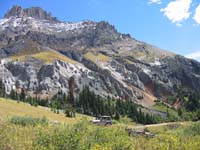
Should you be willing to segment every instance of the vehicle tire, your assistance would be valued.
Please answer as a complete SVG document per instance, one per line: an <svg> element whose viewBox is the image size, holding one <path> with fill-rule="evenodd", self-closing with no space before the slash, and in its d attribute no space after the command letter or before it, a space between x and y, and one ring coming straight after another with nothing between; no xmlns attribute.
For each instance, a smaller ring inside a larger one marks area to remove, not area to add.
<svg viewBox="0 0 200 150"><path fill-rule="evenodd" d="M109 126L113 124L111 123L106 123L105 126Z"/></svg>

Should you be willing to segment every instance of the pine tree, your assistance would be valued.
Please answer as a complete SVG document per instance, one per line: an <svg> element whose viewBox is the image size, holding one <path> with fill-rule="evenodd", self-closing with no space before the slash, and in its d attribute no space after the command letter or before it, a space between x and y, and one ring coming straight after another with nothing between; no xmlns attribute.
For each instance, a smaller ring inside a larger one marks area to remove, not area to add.
<svg viewBox="0 0 200 150"><path fill-rule="evenodd" d="M23 87L21 90L20 99L21 101L25 101L26 96L25 91L25 89Z"/></svg>
<svg viewBox="0 0 200 150"><path fill-rule="evenodd" d="M116 112L115 115L114 119L116 120L120 120L120 116L119 112Z"/></svg>
<svg viewBox="0 0 200 150"><path fill-rule="evenodd" d="M14 100L17 100L17 92L16 92L12 89L10 93L9 97Z"/></svg>
<svg viewBox="0 0 200 150"><path fill-rule="evenodd" d="M65 113L66 117L75 117L75 109L71 106L73 105L68 104L65 109Z"/></svg>
<svg viewBox="0 0 200 150"><path fill-rule="evenodd" d="M70 104L74 107L75 105L74 92L75 84L75 80L73 76L71 77L70 78L68 81L69 90L68 95L68 99Z"/></svg>
<svg viewBox="0 0 200 150"><path fill-rule="evenodd" d="M2 80L0 80L0 97L5 97L6 95L6 91L5 86Z"/></svg>

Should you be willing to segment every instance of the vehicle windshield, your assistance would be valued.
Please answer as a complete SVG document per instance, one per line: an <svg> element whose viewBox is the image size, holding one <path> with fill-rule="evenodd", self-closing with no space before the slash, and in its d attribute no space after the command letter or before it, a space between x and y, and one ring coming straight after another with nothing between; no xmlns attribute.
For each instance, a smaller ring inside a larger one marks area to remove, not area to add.
<svg viewBox="0 0 200 150"><path fill-rule="evenodd" d="M100 119L105 120L110 120L112 119L108 116L105 116L104 118L104 116Z"/></svg>
<svg viewBox="0 0 200 150"><path fill-rule="evenodd" d="M111 120L111 117L109 116L98 116L97 115L96 120Z"/></svg>
<svg viewBox="0 0 200 150"><path fill-rule="evenodd" d="M97 120L101 120L101 116L97 116L96 119Z"/></svg>

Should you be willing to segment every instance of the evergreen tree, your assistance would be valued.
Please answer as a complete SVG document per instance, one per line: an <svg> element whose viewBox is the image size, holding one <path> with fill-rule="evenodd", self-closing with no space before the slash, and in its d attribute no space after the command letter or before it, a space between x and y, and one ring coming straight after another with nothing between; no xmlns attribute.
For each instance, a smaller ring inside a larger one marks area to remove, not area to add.
<svg viewBox="0 0 200 150"><path fill-rule="evenodd" d="M75 80L73 76L71 77L70 78L68 81L69 90L68 95L68 100L70 104L74 107L75 105L74 91L75 85Z"/></svg>
<svg viewBox="0 0 200 150"><path fill-rule="evenodd" d="M73 105L68 104L65 109L66 118L67 117L75 117L75 109L71 106Z"/></svg>
<svg viewBox="0 0 200 150"><path fill-rule="evenodd" d="M2 80L0 80L0 97L5 97L6 95L6 91L5 86Z"/></svg>
<svg viewBox="0 0 200 150"><path fill-rule="evenodd" d="M119 112L116 112L115 115L114 119L116 120L120 120L120 116Z"/></svg>
<svg viewBox="0 0 200 150"><path fill-rule="evenodd" d="M20 95L20 99L21 101L25 101L26 95L24 87L23 89L22 87Z"/></svg>
<svg viewBox="0 0 200 150"><path fill-rule="evenodd" d="M143 112L138 106L138 105L131 101L115 100L111 100L111 98L107 99L103 98L98 95L95 95L95 93L91 91L90 90L88 86L84 86L82 90L79 95L79 98L77 103L77 107L85 114L96 116L103 115L109 115L112 117L113 115L115 119L120 119L120 115L129 117L134 121L140 123L147 124L151 123L155 123L155 118L151 115L149 115Z"/></svg>
<svg viewBox="0 0 200 150"><path fill-rule="evenodd" d="M10 93L9 97L14 100L18 100L18 96L17 92L12 89Z"/></svg>
<svg viewBox="0 0 200 150"><path fill-rule="evenodd" d="M179 108L178 111L178 115L181 116L183 115L183 111L182 108Z"/></svg>

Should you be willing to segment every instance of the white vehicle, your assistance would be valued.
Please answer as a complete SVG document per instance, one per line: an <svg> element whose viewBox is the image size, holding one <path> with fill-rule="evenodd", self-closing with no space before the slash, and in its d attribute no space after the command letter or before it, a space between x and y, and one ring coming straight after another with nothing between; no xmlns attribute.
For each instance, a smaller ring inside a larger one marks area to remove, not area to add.
<svg viewBox="0 0 200 150"><path fill-rule="evenodd" d="M97 117L96 119L90 121L94 124L107 126L105 125L112 125L112 121L110 116L99 116L101 117Z"/></svg>

